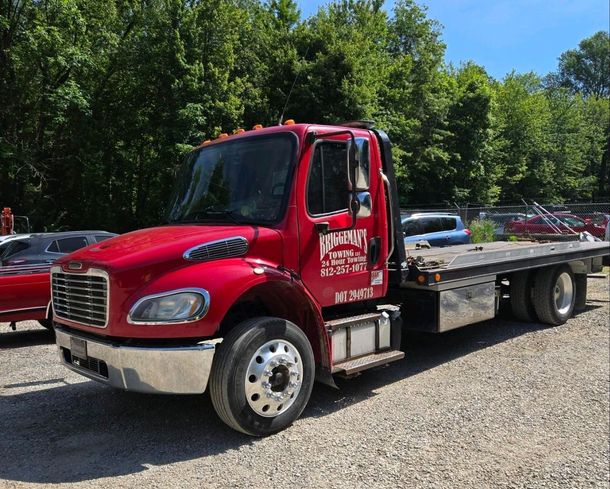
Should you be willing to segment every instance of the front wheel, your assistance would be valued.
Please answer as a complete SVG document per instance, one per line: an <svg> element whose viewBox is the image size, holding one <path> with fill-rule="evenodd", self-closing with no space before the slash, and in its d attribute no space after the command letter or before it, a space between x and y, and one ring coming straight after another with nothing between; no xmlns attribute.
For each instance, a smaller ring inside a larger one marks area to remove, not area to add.
<svg viewBox="0 0 610 489"><path fill-rule="evenodd" d="M293 323L279 318L259 317L241 323L231 330L217 347L209 382L211 400L218 415L231 428L253 436L265 436L282 430L299 417L308 402L313 386L315 371L312 348L305 334Z"/></svg>

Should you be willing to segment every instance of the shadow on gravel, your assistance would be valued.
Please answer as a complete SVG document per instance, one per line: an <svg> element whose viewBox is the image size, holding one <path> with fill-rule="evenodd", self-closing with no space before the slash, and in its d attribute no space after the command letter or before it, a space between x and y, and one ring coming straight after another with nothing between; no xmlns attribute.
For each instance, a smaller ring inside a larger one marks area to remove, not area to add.
<svg viewBox="0 0 610 489"><path fill-rule="evenodd" d="M53 332L45 329L34 329L36 330L9 331L11 332L0 333L0 349L27 347L35 345L47 344L51 344L55 341Z"/></svg>
<svg viewBox="0 0 610 489"><path fill-rule="evenodd" d="M45 389L44 384L37 384L38 390L10 395L10 389L16 386L5 386L0 399L0 478L15 481L45 483L78 482L146 471L149 465L163 465L210 456L246 445L256 444L257 440L230 430L216 416L207 394L199 396L154 396L117 391L91 381ZM439 335L409 334L405 337L406 359L377 370L366 372L356 380L340 381L341 390L336 390L317 384L303 417L321 417L373 396L376 389L477 351L546 327L540 324L520 323L504 317Z"/></svg>

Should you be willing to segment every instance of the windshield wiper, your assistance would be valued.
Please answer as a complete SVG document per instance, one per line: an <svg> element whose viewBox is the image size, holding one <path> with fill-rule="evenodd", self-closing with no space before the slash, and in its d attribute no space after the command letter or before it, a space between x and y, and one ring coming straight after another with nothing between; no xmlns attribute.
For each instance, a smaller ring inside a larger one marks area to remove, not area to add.
<svg viewBox="0 0 610 489"><path fill-rule="evenodd" d="M221 210L208 210L204 211L204 216L226 216L232 221L237 224L241 224L242 223L236 216L236 211L228 209L225 209Z"/></svg>
<svg viewBox="0 0 610 489"><path fill-rule="evenodd" d="M243 222L236 216L237 212L232 209L214 209L213 206L202 210L202 211L193 212L186 215L179 219L168 221L169 224L186 223L194 223L208 221L212 221L216 218L221 217L225 217L236 224L242 224Z"/></svg>

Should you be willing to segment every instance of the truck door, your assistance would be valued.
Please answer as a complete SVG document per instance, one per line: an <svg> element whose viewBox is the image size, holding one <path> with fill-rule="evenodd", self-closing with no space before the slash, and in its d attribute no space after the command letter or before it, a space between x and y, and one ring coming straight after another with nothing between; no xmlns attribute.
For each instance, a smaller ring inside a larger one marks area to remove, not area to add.
<svg viewBox="0 0 610 489"><path fill-rule="evenodd" d="M368 131L355 130L354 134L357 147L358 162L354 187L360 206L354 227L352 214L348 210L351 193L349 189L351 179L348 175L348 146L353 143L350 134L325 137L318 135L315 141L306 148L299 166L299 220L300 272L304 283L322 306L328 306L372 299L384 295L387 287L387 271L385 265L388 250L385 194L379 172L381 163L376 139L370 137Z"/></svg>

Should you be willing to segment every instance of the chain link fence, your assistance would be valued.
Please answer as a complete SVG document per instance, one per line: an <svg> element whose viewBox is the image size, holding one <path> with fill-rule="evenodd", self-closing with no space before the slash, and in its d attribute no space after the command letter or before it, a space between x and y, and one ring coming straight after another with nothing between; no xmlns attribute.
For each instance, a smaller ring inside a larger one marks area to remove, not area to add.
<svg viewBox="0 0 610 489"><path fill-rule="evenodd" d="M531 203L497 206L484 206L473 204L469 204L449 206L436 205L415 207L405 207L401 209L402 215L407 216L418 213L439 213L459 215L466 227L475 226L482 221L489 225L493 224L496 239L503 239L509 236L541 237L545 235L557 235L574 236L580 232L586 231L603 240L606 227L610 218L610 202L589 203L542 204L536 205L532 200Z"/></svg>

